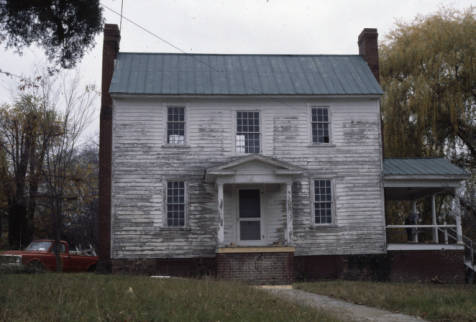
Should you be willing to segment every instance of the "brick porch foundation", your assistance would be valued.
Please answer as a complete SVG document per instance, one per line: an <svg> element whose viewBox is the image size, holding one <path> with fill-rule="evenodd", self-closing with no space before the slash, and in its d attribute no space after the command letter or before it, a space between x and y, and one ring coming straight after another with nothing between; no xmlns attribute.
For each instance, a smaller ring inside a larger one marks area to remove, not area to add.
<svg viewBox="0 0 476 322"><path fill-rule="evenodd" d="M217 265L217 278L240 281L252 284L272 284L276 285L291 284L294 279L294 266L293 262L294 258L294 248L288 247L282 247L273 251L261 251L258 249L253 251L236 249L236 251L228 251L218 252L216 257Z"/></svg>

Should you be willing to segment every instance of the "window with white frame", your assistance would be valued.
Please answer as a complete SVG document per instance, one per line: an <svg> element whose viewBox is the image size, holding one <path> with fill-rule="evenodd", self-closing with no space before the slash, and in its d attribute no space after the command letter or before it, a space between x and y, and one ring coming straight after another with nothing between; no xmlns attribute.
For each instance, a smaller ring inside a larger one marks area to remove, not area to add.
<svg viewBox="0 0 476 322"><path fill-rule="evenodd" d="M237 115L236 120L237 120L236 129L236 152L245 153L260 153L260 117L259 112L255 111L237 111Z"/></svg>
<svg viewBox="0 0 476 322"><path fill-rule="evenodd" d="M185 107L167 107L167 144L185 144Z"/></svg>
<svg viewBox="0 0 476 322"><path fill-rule="evenodd" d="M312 142L316 144L323 143L330 143L329 126L329 111L327 107L312 107Z"/></svg>
<svg viewBox="0 0 476 322"><path fill-rule="evenodd" d="M172 227L183 227L185 224L185 183L182 181L167 181L167 196L166 200L167 214L167 226Z"/></svg>
<svg viewBox="0 0 476 322"><path fill-rule="evenodd" d="M314 180L314 224L331 224L333 221L332 214L333 202L332 193L331 180L327 179L321 179L317 180Z"/></svg>

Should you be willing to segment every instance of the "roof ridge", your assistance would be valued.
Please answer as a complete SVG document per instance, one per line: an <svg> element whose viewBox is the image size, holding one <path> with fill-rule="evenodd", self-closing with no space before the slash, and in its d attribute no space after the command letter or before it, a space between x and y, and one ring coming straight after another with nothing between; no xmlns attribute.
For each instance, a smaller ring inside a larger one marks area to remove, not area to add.
<svg viewBox="0 0 476 322"><path fill-rule="evenodd" d="M176 55L207 56L297 56L301 57L305 56L314 57L318 56L323 57L327 56L332 57L362 57L357 54L295 54L273 53L184 53L162 52L119 52L119 54L138 55Z"/></svg>

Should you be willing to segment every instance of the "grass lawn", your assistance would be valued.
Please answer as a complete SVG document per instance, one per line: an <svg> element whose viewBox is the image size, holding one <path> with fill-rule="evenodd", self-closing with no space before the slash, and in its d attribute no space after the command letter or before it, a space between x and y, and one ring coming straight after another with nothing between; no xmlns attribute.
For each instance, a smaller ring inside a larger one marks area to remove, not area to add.
<svg viewBox="0 0 476 322"><path fill-rule="evenodd" d="M0 321L172 321L339 321L332 316L306 307L298 306L273 297L264 291L241 284L208 280L176 279L154 279L147 277L112 275L43 273L45 274L0 274Z"/></svg>
<svg viewBox="0 0 476 322"><path fill-rule="evenodd" d="M444 285L409 283L388 283L366 282L342 281L328 281L324 282L302 283L295 284L295 288L319 294L342 299L351 302L380 308L392 311L415 315L431 321L476 321L476 285Z"/></svg>

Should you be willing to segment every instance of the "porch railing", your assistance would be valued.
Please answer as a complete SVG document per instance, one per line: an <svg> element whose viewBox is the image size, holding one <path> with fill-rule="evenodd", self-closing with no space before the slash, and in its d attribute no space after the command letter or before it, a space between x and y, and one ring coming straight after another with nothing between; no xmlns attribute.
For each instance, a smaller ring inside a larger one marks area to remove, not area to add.
<svg viewBox="0 0 476 322"><path fill-rule="evenodd" d="M464 261L466 266L476 272L476 243L469 238L463 235L458 233L458 229L457 225L450 225L446 224L440 225L420 225L386 225L387 230L392 229L410 229L412 232L412 239L408 242L415 243L419 243L419 236L422 232L423 229L432 229L432 242L438 244L444 243L445 244L459 244L464 246ZM441 243L438 241L440 240L438 236L439 232L443 235L443 239Z"/></svg>
<svg viewBox="0 0 476 322"><path fill-rule="evenodd" d="M419 233L421 233L421 229L432 229L433 233L433 243L439 243L438 231L444 231L441 229L452 229L457 232L457 225L450 225L446 224L440 225L430 225L416 224L414 225L386 225L387 230L390 229L410 229L412 232L412 238L411 242L418 243L419 241ZM462 236L457 236L456 241L458 243L462 243ZM448 244L448 236L444 235L445 244Z"/></svg>
<svg viewBox="0 0 476 322"><path fill-rule="evenodd" d="M476 246L471 239L463 235L462 238L463 243L464 247L464 258L466 266L468 266L471 270L475 271L476 269L476 265L475 261L476 257L476 250L474 246ZM451 228L447 228L441 229L438 230L444 233L446 237L445 238L446 243L447 243L448 237L457 242L458 238L456 229Z"/></svg>

